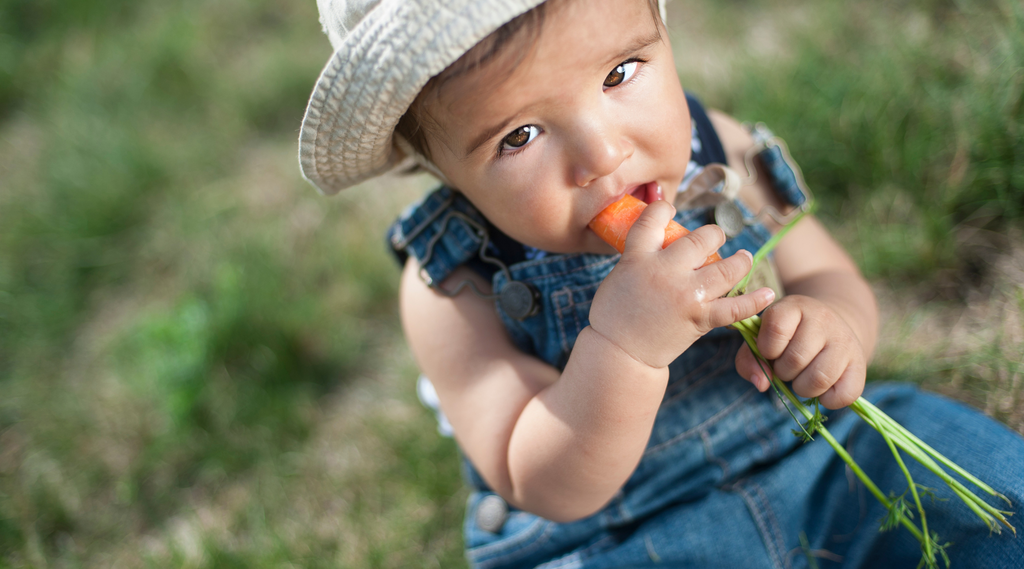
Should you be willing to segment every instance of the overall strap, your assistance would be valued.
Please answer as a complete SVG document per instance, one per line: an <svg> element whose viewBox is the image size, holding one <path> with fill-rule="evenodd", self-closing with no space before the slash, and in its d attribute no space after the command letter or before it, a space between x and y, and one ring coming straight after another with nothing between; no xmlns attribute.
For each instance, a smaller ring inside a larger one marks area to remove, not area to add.
<svg viewBox="0 0 1024 569"><path fill-rule="evenodd" d="M692 145L691 160L702 167L713 163L727 164L727 160L722 143L709 118L703 106L695 96L685 93L693 128L697 135L693 138L698 142Z"/></svg>
<svg viewBox="0 0 1024 569"><path fill-rule="evenodd" d="M460 193L446 186L441 186L407 208L387 230L387 240L399 263L403 265L411 254L420 262L423 277L426 283L432 286L444 280L461 264L476 269L489 280L498 267L488 267L482 259L499 253L492 236L496 230L484 216Z"/></svg>

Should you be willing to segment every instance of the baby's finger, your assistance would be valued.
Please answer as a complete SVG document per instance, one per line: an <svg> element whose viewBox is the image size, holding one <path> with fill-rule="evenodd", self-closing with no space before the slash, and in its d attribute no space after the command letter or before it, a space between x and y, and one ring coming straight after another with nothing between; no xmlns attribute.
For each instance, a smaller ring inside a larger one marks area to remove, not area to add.
<svg viewBox="0 0 1024 569"><path fill-rule="evenodd" d="M716 225L704 225L684 236L671 245L667 250L673 258L673 262L678 263L682 266L697 269L704 265L708 256L716 252L725 242L725 235L721 228ZM714 266L719 263L714 263L708 266Z"/></svg>
<svg viewBox="0 0 1024 569"><path fill-rule="evenodd" d="M865 385L866 371L864 367L858 363L851 362L840 377L819 399L826 408L837 409L849 406L861 396Z"/></svg>
<svg viewBox="0 0 1024 569"><path fill-rule="evenodd" d="M763 310L774 300L775 294L770 288L762 288L752 293L731 297L718 298L708 303L706 307L701 325L705 333L716 327L726 326L753 316Z"/></svg>
<svg viewBox="0 0 1024 569"><path fill-rule="evenodd" d="M665 229L675 214L675 208L665 200L658 200L646 207L629 230L624 245L624 254L633 251L641 251L648 252L661 250L665 239Z"/></svg>
<svg viewBox="0 0 1024 569"><path fill-rule="evenodd" d="M849 363L849 358L838 349L833 349L826 345L796 377L792 383L792 390L798 395L805 398L818 397L827 392L839 379ZM775 361L775 368L778 373L779 361Z"/></svg>
<svg viewBox="0 0 1024 569"><path fill-rule="evenodd" d="M762 321L757 340L757 346L762 355L769 360L775 360L781 357L792 341L802 321L802 311L786 307L784 301L768 308L762 316Z"/></svg>
<svg viewBox="0 0 1024 569"><path fill-rule="evenodd" d="M826 344L826 334L813 324L805 320L797 329L791 340L781 355L773 360L774 369L779 378L785 381L795 381L805 369L809 367L824 349ZM822 388L819 394L824 391L830 384ZM807 397L812 397L817 395L803 395ZM762 351L766 358L771 358ZM838 377L838 370L833 378Z"/></svg>
<svg viewBox="0 0 1024 569"><path fill-rule="evenodd" d="M766 375L767 369L762 370L748 345L744 344L737 353L735 360L736 369L739 375L750 382L761 392L765 392L769 387L769 381Z"/></svg>
<svg viewBox="0 0 1024 569"><path fill-rule="evenodd" d="M732 256L699 269L700 278L705 287L707 294L714 298L724 296L751 270L753 258L749 252L741 249Z"/></svg>

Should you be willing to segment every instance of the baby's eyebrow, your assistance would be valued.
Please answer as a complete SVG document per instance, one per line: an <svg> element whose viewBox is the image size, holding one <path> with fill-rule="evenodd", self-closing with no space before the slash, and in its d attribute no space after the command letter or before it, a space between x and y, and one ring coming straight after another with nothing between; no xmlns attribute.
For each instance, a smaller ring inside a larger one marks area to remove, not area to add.
<svg viewBox="0 0 1024 569"><path fill-rule="evenodd" d="M651 34L638 38L619 52L608 58L609 63L618 63L625 59L650 46L661 41L662 37L659 30L655 29Z"/></svg>
<svg viewBox="0 0 1024 569"><path fill-rule="evenodd" d="M482 145L493 137L502 132L511 121L514 115L512 115L495 124L496 125L486 129L478 136L471 141L468 149L465 153L464 158L469 156L474 152Z"/></svg>

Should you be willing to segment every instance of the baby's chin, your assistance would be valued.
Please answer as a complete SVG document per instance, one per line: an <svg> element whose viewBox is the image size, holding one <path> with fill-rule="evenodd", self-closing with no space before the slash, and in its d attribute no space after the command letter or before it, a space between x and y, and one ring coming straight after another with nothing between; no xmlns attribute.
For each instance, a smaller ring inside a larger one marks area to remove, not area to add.
<svg viewBox="0 0 1024 569"><path fill-rule="evenodd" d="M598 237L594 232L586 228L582 238L573 243L531 243L524 241L519 241L526 245L544 251L550 254L577 254L582 253L591 254L608 255L617 254L616 250Z"/></svg>
<svg viewBox="0 0 1024 569"><path fill-rule="evenodd" d="M605 255L610 255L617 254L617 251L610 245L598 237L598 235L588 229L588 234L584 249L578 252Z"/></svg>

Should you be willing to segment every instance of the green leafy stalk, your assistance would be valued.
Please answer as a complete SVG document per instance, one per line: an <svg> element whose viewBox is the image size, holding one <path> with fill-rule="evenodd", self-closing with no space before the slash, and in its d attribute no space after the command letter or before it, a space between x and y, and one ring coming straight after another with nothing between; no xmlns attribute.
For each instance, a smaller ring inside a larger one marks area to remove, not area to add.
<svg viewBox="0 0 1024 569"><path fill-rule="evenodd" d="M877 416L890 428L901 433L910 441L935 459L987 493L1004 501L1012 507L1012 502L1005 496L995 490L935 450L887 415L867 400L860 399L851 406L859 415L870 414Z"/></svg>
<svg viewBox="0 0 1024 569"><path fill-rule="evenodd" d="M914 481L891 437L887 434L886 430L879 425L868 421L869 424L879 432L890 449L897 463L907 480L909 490L912 494L916 507L921 519L921 528L923 536L922 545L924 560L928 567L936 567L935 553L931 536L928 530L926 514L921 502L917 489L917 485Z"/></svg>
<svg viewBox="0 0 1024 569"><path fill-rule="evenodd" d="M1013 513L997 509L980 498L946 471L943 466L990 495L1001 499L1012 505L1006 497L922 441L867 400L860 398L849 406L859 417L881 434L908 482L908 488L921 519L921 529L912 520L914 516L903 495L886 497L846 451L823 425L825 418L820 412L818 400L801 401L775 373L772 365L758 350L756 343L761 324L759 315L732 324L741 334L773 389L799 427L793 434L810 443L815 433L820 434L864 485L888 511L881 529L888 530L902 524L922 545L922 558L919 567L937 568L939 556L949 567L949 558L944 550L950 543L942 543L938 536L928 529L926 516L918 488L900 454L901 450L937 476L996 534L1000 531L1000 522L1016 534L1016 529L1005 519ZM754 266L761 262L786 234L807 212L804 211L769 240L754 256L751 272L734 287L729 296L745 293ZM797 412L806 419L802 423L797 417ZM807 405L813 405L813 412Z"/></svg>
<svg viewBox="0 0 1024 569"><path fill-rule="evenodd" d="M1015 528L1005 518L1013 513L997 509L980 498L939 466L923 448L916 437L908 437L909 432L866 400L860 399L850 407L866 422L885 436L890 437L894 443L947 484L979 517L995 533L1000 533L999 522L1004 525L1016 534ZM942 458L956 472L965 470L932 449L932 452ZM864 403L870 404L871 411L865 414L860 410ZM1000 493L992 491L994 496L1003 497ZM968 480L978 480L969 474ZM978 486L988 488L983 482ZM899 425L899 430L893 427Z"/></svg>
<svg viewBox="0 0 1024 569"><path fill-rule="evenodd" d="M748 345L752 350L756 350L756 343L757 331L752 329L748 322L749 319L732 324L741 334ZM775 391L779 399L795 422L800 426L803 432L805 442L813 439L812 435L804 429L803 425L794 413L783 394L776 383L773 381L769 383ZM773 377L773 372L769 371L765 366L770 364L760 356L759 352L754 352L756 356L755 360L766 377Z"/></svg>
<svg viewBox="0 0 1024 569"><path fill-rule="evenodd" d="M893 505L864 471L859 466L846 450L831 434L822 424L818 428L819 433L847 465L857 478L861 481L871 494L875 496L898 522L910 531L919 542L925 539L920 529L913 523L909 517L898 512L893 515ZM770 362L763 357L756 346L756 333L760 328L760 317L756 315L739 323L738 328L742 331L754 332L753 336L744 335L747 344L763 369L769 369L766 374L777 393L781 393L784 398L783 403L787 401L809 422L814 419L814 414L789 388L785 383L776 376ZM797 420L797 424L804 430L803 425Z"/></svg>
<svg viewBox="0 0 1024 569"><path fill-rule="evenodd" d="M806 215L815 209L813 202L811 206L801 211L794 218L767 241L753 256L751 271L734 287L727 296L734 296L745 293L750 279L754 272L752 267L756 267L763 259L767 257L770 253L786 234Z"/></svg>

